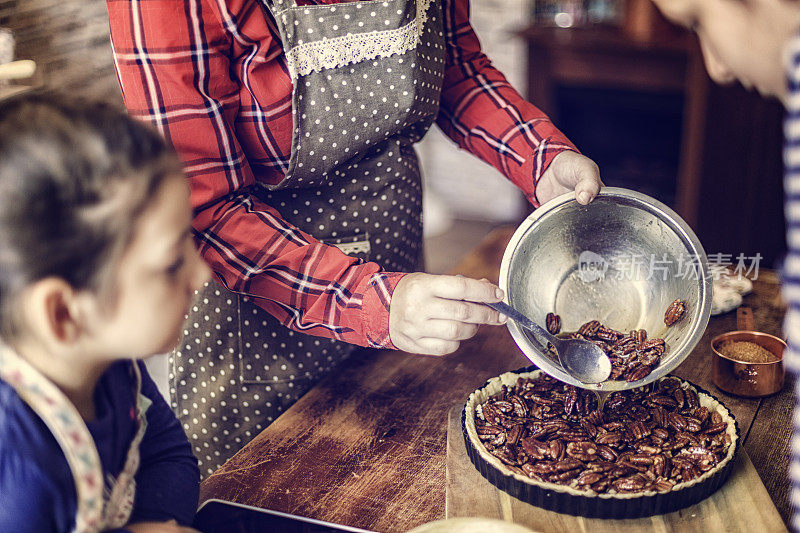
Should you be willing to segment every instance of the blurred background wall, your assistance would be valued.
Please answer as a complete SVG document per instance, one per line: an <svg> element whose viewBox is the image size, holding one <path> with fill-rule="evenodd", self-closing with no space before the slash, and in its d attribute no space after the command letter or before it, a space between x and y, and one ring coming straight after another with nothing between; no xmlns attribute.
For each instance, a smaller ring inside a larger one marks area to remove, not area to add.
<svg viewBox="0 0 800 533"><path fill-rule="evenodd" d="M0 26L10 29L14 34L17 58L36 60L37 74L34 81L92 97L122 102L113 68L113 59L109 43L109 29L106 5L103 0L0 0Z"/></svg>
<svg viewBox="0 0 800 533"><path fill-rule="evenodd" d="M786 248L783 211L781 145L783 109L776 100L766 100L736 84L720 88L708 78L695 36L666 22L649 0L472 0L472 20L487 54L521 92L548 114L584 154L598 162L605 184L634 189L652 196L673 208L694 228L709 254L762 255L761 266L779 268ZM437 222L428 229L448 228L447 221L460 228L472 228L477 219L492 224L520 220L530 209L496 171L460 153L439 134L426 137L421 150L429 186L427 217Z"/></svg>

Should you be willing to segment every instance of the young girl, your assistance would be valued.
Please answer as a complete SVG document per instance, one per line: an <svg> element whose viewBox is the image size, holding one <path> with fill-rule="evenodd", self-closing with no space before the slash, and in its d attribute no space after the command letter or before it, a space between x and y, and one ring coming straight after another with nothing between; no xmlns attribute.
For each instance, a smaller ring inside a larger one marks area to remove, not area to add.
<svg viewBox="0 0 800 533"><path fill-rule="evenodd" d="M783 294L789 305L784 326L784 333L788 339L788 349L784 358L787 368L796 374L800 373L800 0L653 0L666 17L697 32L709 75L720 84L738 80L745 87L754 88L763 95L778 98L786 108L784 161L786 165L784 184L788 251L783 270ZM792 455L789 472L792 484L790 503L794 514L791 525L793 530L800 532L800 403L793 418L795 424L791 443ZM795 395L800 399L800 379L795 383Z"/></svg>
<svg viewBox="0 0 800 533"><path fill-rule="evenodd" d="M157 133L109 106L69 100L65 96L38 94L0 104L0 382L0 532L98 531L122 527L130 531L178 531L192 520L197 505L199 470L186 436L138 358L171 350L179 337L182 321L195 291L210 274L196 252L190 230L191 214L186 183L177 157L167 149Z"/></svg>

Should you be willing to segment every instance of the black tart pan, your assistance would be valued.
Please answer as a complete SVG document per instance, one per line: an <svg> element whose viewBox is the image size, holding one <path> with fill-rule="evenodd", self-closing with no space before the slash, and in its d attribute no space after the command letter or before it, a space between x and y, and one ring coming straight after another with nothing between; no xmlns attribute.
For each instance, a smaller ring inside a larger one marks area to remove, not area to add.
<svg viewBox="0 0 800 533"><path fill-rule="evenodd" d="M497 488L520 500L544 509L576 516L619 519L644 517L672 512L694 504L708 497L721 487L730 476L740 441L738 424L728 409L715 397L700 387L682 379L671 376L662 379L679 379L683 385L688 384L697 391L703 405L718 411L728 423L727 431L731 437L731 445L726 456L715 468L688 482L677 484L670 492L653 492L614 494L599 494L587 491L579 491L566 486L545 482L540 482L512 472L487 451L477 436L474 423L475 407L499 391L500 384L515 385L518 377L536 377L542 372L533 365L488 380L483 386L471 394L462 412L462 430L467 452L472 463L485 478ZM472 424L468 423L467 416L472 417Z"/></svg>

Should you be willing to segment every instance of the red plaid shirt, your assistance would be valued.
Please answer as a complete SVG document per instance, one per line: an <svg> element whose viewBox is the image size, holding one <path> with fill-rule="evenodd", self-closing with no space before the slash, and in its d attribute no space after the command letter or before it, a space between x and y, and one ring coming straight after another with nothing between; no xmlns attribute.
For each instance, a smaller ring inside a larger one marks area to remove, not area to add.
<svg viewBox="0 0 800 533"><path fill-rule="evenodd" d="M124 100L130 114L152 122L179 152L190 180L191 198L195 210L194 229L202 256L212 266L216 278L232 291L259 296L253 300L289 327L316 335L330 337L361 345L393 347L388 334L389 305L393 291L403 274L382 272L376 263L361 263L285 222L276 210L249 194L253 184L281 182L289 162L292 127L292 87L277 29L260 0L107 0L116 65ZM438 126L460 146L498 169L520 188L536 207L535 184L554 156L565 149L575 149L540 110L523 100L481 51L479 41L469 22L469 0L435 0L443 3L447 60ZM304 0L301 4L334 3L338 0Z"/></svg>

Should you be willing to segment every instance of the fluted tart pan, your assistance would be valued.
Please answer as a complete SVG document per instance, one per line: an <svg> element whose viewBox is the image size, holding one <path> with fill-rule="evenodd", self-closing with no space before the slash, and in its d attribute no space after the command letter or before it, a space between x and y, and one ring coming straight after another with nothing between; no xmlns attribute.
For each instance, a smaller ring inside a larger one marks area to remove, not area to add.
<svg viewBox="0 0 800 533"><path fill-rule="evenodd" d="M539 378L541 371L532 366L503 374L490 380L471 394L462 411L462 428L467 452L472 463L485 478L496 487L520 500L545 509L577 516L604 518L636 518L671 512L699 502L712 494L723 485L730 475L740 440L738 426L734 417L720 401L702 388L687 381L671 376L662 379L677 379L683 389L690 387L696 392L701 406L707 407L710 413L718 412L726 424L725 431L731 440L726 455L711 469L696 478L676 484L670 489L661 491L649 490L634 492L600 493L576 487L532 479L519 470L515 472L489 451L478 436L475 422L476 414L482 418L481 406L491 397L501 393L503 384L509 388L516 386L518 378Z"/></svg>

